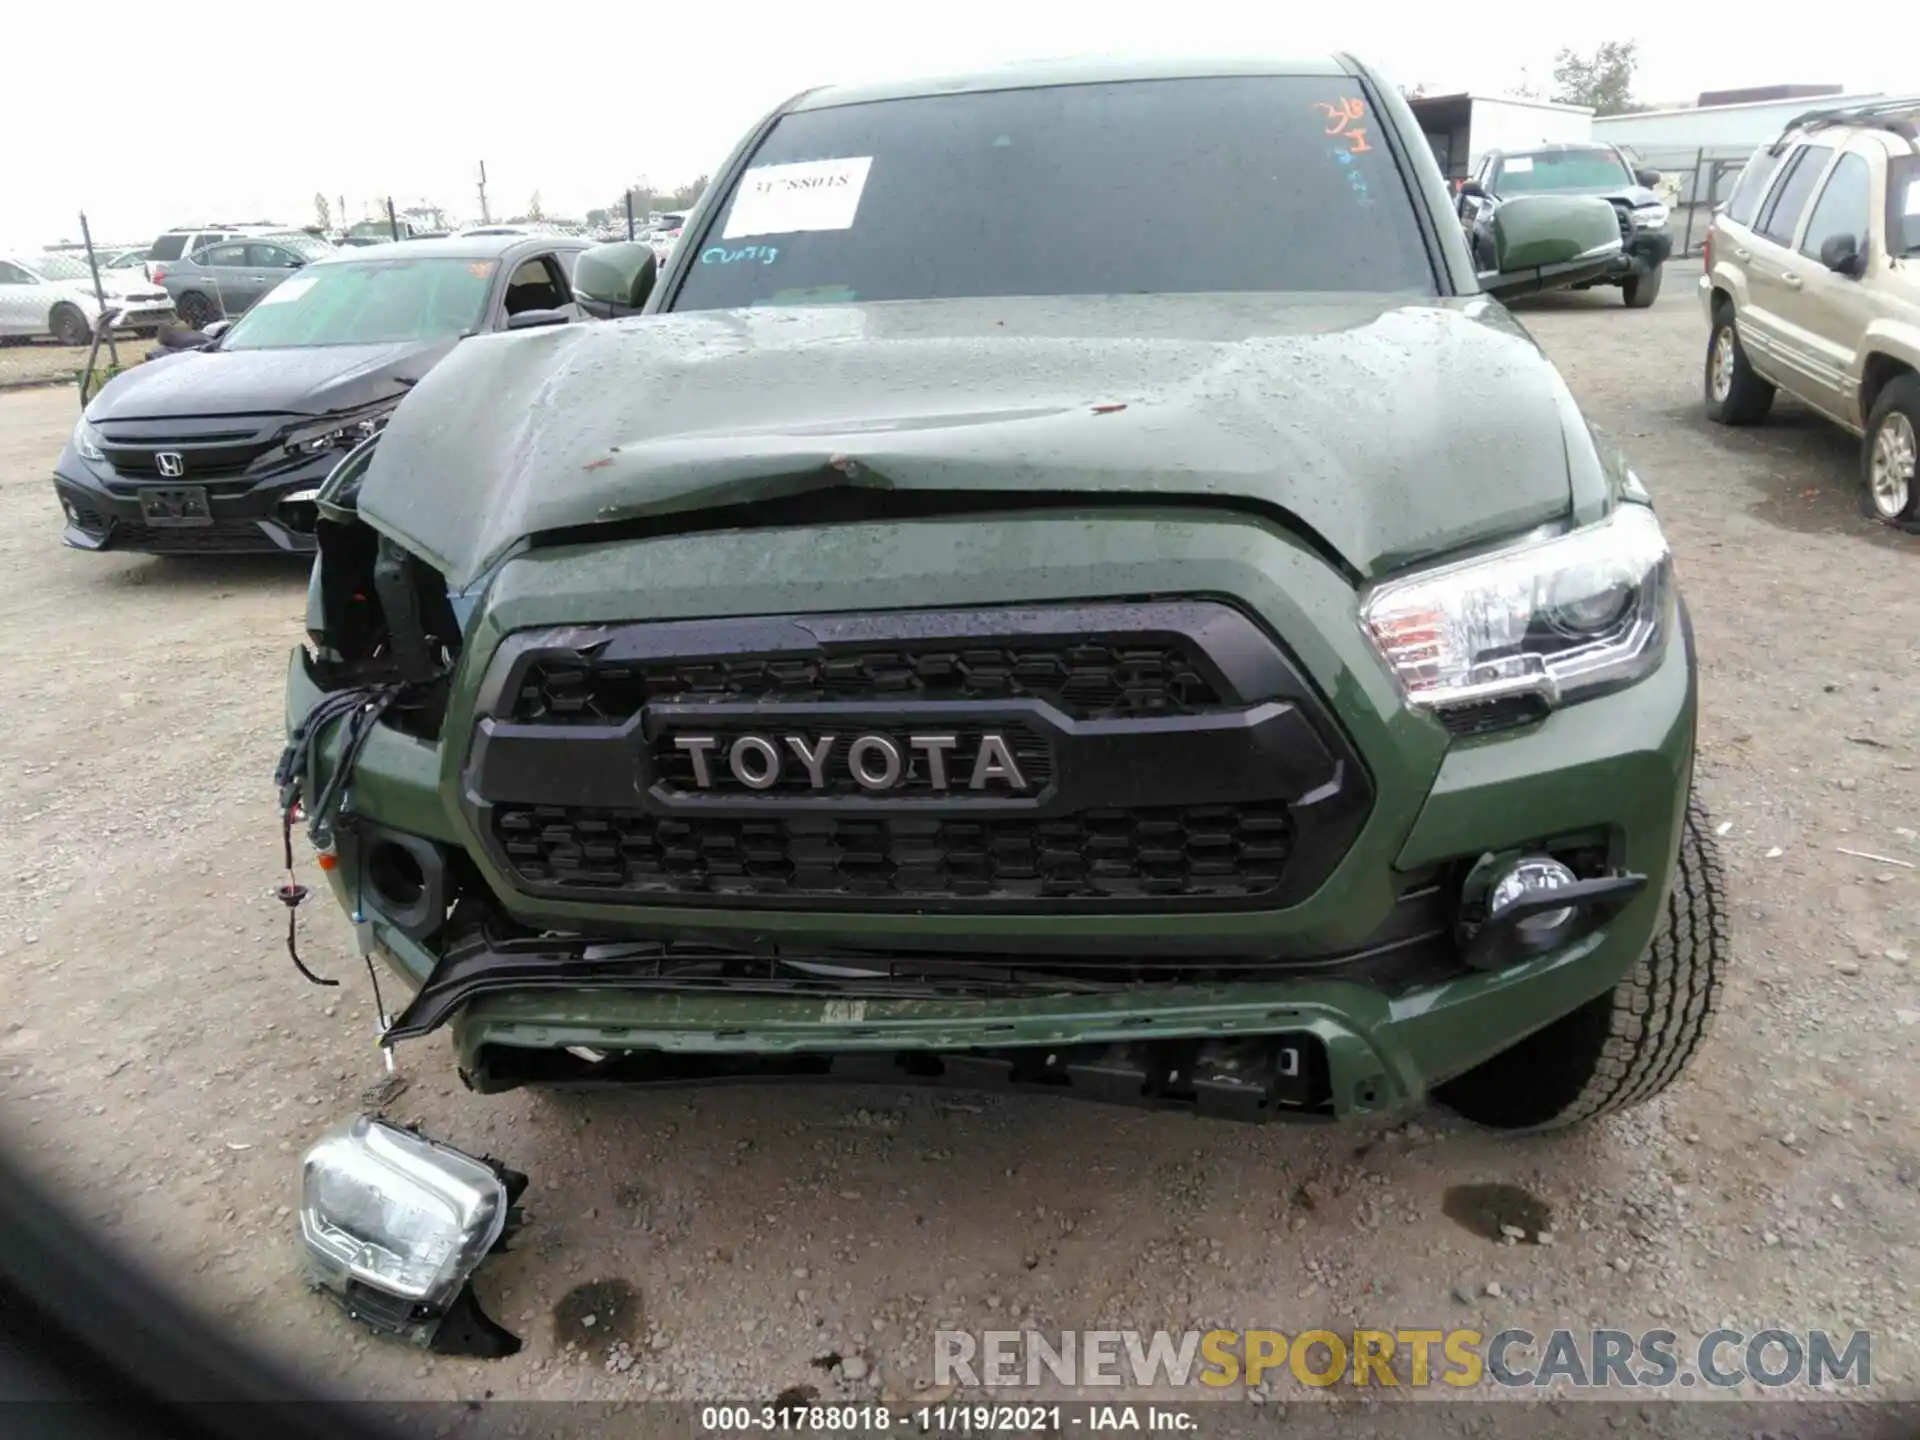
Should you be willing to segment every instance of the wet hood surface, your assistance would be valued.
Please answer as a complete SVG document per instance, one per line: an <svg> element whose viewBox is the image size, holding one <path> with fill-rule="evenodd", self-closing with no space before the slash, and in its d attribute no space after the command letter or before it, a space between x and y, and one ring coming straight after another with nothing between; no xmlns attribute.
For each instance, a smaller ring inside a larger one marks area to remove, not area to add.
<svg viewBox="0 0 1920 1440"><path fill-rule="evenodd" d="M104 387L87 408L88 418L96 423L128 420L218 415L297 414L324 415L368 405L405 392L405 382L415 380L456 342L446 341L225 351L185 351L133 366Z"/></svg>
<svg viewBox="0 0 1920 1440"><path fill-rule="evenodd" d="M1004 493L1210 500L1259 512L1312 537L1362 577L1564 516L1570 507L1567 423L1580 423L1564 383L1527 334L1493 301L1388 297L1151 296L902 302L691 312L469 340L416 387L387 430L359 495L362 514L416 548L462 590L525 536L696 512L850 488L980 495L988 505Z"/></svg>

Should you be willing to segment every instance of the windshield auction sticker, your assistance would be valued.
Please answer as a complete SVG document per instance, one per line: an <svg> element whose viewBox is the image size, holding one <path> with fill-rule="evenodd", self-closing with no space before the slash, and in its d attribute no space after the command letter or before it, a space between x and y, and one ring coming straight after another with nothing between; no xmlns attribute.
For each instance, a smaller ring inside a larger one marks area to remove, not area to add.
<svg viewBox="0 0 1920 1440"><path fill-rule="evenodd" d="M256 302L258 306L284 303L297 299L313 287L317 282L317 278L308 276L288 279L271 289Z"/></svg>
<svg viewBox="0 0 1920 1440"><path fill-rule="evenodd" d="M873 157L865 156L772 165L749 169L738 185L722 239L813 231L847 230L853 225Z"/></svg>

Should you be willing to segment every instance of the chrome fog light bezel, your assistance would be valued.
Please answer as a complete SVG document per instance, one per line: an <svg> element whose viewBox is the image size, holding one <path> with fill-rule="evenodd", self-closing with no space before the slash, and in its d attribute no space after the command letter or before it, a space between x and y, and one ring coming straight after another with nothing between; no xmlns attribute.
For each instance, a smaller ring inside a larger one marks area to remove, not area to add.
<svg viewBox="0 0 1920 1440"><path fill-rule="evenodd" d="M1490 920L1497 918L1518 901L1574 885L1579 878L1569 866L1549 855L1529 855L1509 866L1488 889L1487 906ZM1527 916L1517 922L1516 929L1529 940L1549 939L1573 918L1573 909L1568 907Z"/></svg>

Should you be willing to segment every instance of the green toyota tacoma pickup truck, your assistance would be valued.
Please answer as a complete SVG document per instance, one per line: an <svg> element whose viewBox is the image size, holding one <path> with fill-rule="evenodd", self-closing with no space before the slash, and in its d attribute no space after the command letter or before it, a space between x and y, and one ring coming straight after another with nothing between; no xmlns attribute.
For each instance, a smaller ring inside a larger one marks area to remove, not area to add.
<svg viewBox="0 0 1920 1440"><path fill-rule="evenodd" d="M1705 1034L1729 955L1712 834L1692 796L1697 665L1666 542L1639 480L1586 423L1561 377L1495 297L1590 278L1618 260L1618 225L1604 200L1547 198L1501 207L1495 273L1477 274L1438 169L1399 93L1345 55L1298 61L1044 63L940 82L811 91L776 109L737 146L661 269L645 245L586 252L574 280L583 304L619 320L472 339L432 372L325 487L306 645L292 655L281 797L288 827L303 821L367 955L408 990L385 1044L447 1027L471 1088L827 1079L1002 1085L1249 1119L1394 1116L1434 1098L1493 1127L1557 1127L1647 1098L1677 1077ZM1181 214L1177 236L1147 235L1140 216Z"/></svg>

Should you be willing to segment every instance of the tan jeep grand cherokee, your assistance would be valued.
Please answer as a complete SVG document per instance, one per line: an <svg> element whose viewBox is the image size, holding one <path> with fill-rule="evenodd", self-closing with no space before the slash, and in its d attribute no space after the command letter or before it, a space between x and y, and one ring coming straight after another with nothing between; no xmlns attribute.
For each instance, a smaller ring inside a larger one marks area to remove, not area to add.
<svg viewBox="0 0 1920 1440"><path fill-rule="evenodd" d="M1920 432L1920 97L1852 109L1817 112L1801 117L1747 163L1730 200L1717 212L1708 234L1700 295L1711 325L1703 382L1708 413L1723 424L1748 425L1765 419L1778 387L1861 438L1864 500L1869 513L1889 523L1920 530L1920 488L1915 485L1916 432Z"/></svg>

